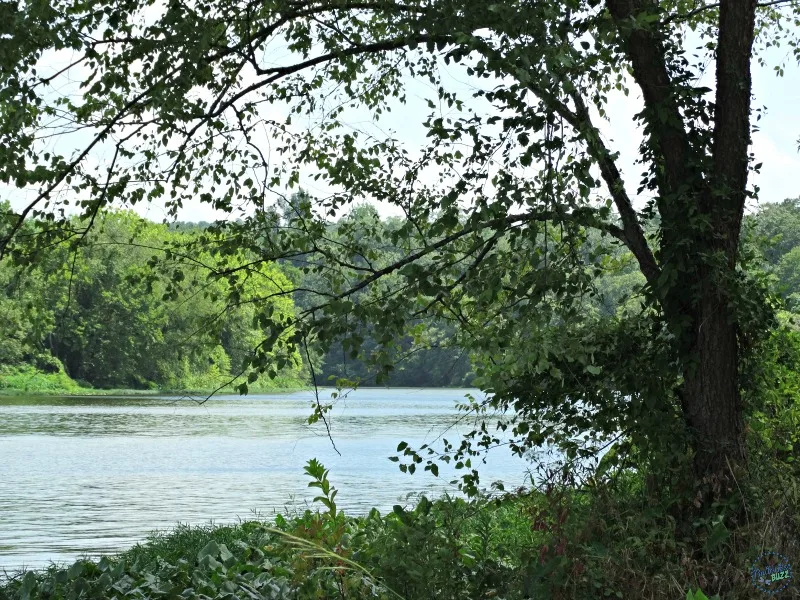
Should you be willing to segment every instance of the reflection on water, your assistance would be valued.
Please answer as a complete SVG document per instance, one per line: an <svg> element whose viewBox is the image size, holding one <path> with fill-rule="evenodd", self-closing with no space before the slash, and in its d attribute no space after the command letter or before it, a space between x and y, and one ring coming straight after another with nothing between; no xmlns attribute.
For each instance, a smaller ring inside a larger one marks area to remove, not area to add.
<svg viewBox="0 0 800 600"><path fill-rule="evenodd" d="M403 474L388 459L401 439L416 444L433 441L446 429L451 442L457 437L455 405L471 390L360 389L337 403L329 420L339 456L333 449L322 424L306 425L314 393L306 392L288 395L220 396L202 405L167 397L0 398L0 568L12 569L73 560L84 553L91 555L123 549L144 538L151 530L171 528L177 523L231 522L303 506L313 497L302 469L308 459L318 457L331 471L330 478L339 491L337 503L350 512L362 512L373 506L386 511L412 491L436 494L451 490L452 472L443 471L437 479L427 473ZM483 478L518 485L524 481L527 464L504 453L491 456Z"/></svg>

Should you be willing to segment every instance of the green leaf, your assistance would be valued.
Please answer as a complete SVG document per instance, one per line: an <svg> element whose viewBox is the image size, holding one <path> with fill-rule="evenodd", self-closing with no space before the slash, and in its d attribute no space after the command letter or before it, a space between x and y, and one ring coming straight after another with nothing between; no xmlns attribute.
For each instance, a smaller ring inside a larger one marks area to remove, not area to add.
<svg viewBox="0 0 800 600"><path fill-rule="evenodd" d="M67 577L71 580L75 579L80 576L84 573L85 567L83 561L77 561L71 565L67 571Z"/></svg>
<svg viewBox="0 0 800 600"><path fill-rule="evenodd" d="M36 587L36 579L35 574L31 571L25 572L25 574L18 592L20 600L29 600L31 597L31 595Z"/></svg>
<svg viewBox="0 0 800 600"><path fill-rule="evenodd" d="M713 551L730 537L730 532L726 527L722 521L719 521L713 528L706 541L706 547L709 552Z"/></svg>
<svg viewBox="0 0 800 600"><path fill-rule="evenodd" d="M232 563L235 562L235 556L230 552L225 544L219 544L219 555L222 562L227 566L231 566Z"/></svg>
<svg viewBox="0 0 800 600"><path fill-rule="evenodd" d="M199 561L207 557L216 558L220 553L220 546L216 542L212 540L205 545L199 552L197 557Z"/></svg>

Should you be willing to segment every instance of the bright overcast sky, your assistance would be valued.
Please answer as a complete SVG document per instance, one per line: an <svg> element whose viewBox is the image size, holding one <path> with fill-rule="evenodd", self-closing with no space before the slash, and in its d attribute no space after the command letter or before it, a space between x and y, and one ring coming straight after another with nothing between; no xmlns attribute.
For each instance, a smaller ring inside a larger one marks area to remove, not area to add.
<svg viewBox="0 0 800 600"><path fill-rule="evenodd" d="M754 133L752 148L758 162L763 162L761 173L751 175L751 183L760 186L760 203L781 201L786 198L800 196L800 187L794 178L800 171L800 155L797 150L800 133L800 70L791 56L786 62L785 76L779 78L772 68L788 52L772 50L766 56L768 64L765 68L753 63L754 86L754 109L765 105L767 110L758 123L759 130ZM630 193L633 197L643 168L635 164L641 137L632 116L641 109L641 99L633 93L629 97L617 92L612 98L608 108L609 122L598 123L612 151L620 152L619 164ZM378 127L367 118L351 113L347 122L354 127L386 132L404 143L410 152L425 145L425 131L421 123L428 110L423 97L432 95L431 90L419 82L410 82L407 89L408 103L404 105L396 103L390 113L385 113ZM178 216L181 220L208 221L225 217L224 213L216 213L207 205L198 201L186 204ZM447 69L443 74L444 84L450 89L463 89L468 98L472 83L459 67ZM31 197L32 190L25 193L5 185L0 190L0 199L11 199L13 208L20 209ZM141 204L135 208L142 215L158 222L166 217L162 204ZM321 187L306 173L300 184L313 195L326 195L334 190ZM397 207L379 206L379 211L384 215L399 214ZM702 83L713 88L713 64ZM634 199L635 204L640 207L645 199ZM277 113L285 113L285 109L274 107Z"/></svg>

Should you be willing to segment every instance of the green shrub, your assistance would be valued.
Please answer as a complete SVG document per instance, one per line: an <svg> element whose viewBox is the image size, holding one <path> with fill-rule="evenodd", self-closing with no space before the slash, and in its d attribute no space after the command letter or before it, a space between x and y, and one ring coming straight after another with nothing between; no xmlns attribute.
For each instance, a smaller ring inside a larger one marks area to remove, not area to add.
<svg viewBox="0 0 800 600"><path fill-rule="evenodd" d="M64 372L63 367L57 359L53 359L57 364L51 362L48 368L49 372L44 372L32 366L8 367L0 368L0 392L11 393L15 392L36 393L63 393L67 394L80 392L82 388Z"/></svg>

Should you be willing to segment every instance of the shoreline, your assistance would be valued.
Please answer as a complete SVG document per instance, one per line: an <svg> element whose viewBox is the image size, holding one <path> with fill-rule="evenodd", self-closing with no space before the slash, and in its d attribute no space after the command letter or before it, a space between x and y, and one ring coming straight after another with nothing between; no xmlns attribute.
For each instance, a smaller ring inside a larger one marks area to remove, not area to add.
<svg viewBox="0 0 800 600"><path fill-rule="evenodd" d="M82 388L78 390L19 390L6 388L0 390L0 397L33 397L40 396L73 397L77 398L99 396L107 397L122 396L137 396L150 397L173 396L207 396L215 390L172 390L168 389L160 390L114 389L108 389ZM261 394L288 394L313 389L313 387L290 387L286 388L276 388L252 390L246 395ZM214 395L240 395L235 389L217 391Z"/></svg>
<svg viewBox="0 0 800 600"><path fill-rule="evenodd" d="M116 388L112 389L86 388L75 389L25 390L10 388L0 388L0 397L32 397L41 396L82 397L103 396L107 397L120 396L140 396L149 397L172 396L207 396L214 391L210 389L202 390L185 390L165 389L151 390ZM224 395L235 395L244 397L258 394L287 394L315 390L313 385L281 388L268 388L251 390L243 396L234 389L225 389L215 392L215 396ZM428 389L467 390L473 390L478 388L459 386L373 386L364 385L356 389L379 389L424 390ZM335 386L324 385L317 389L335 389Z"/></svg>

